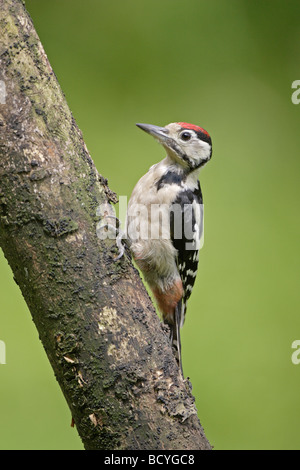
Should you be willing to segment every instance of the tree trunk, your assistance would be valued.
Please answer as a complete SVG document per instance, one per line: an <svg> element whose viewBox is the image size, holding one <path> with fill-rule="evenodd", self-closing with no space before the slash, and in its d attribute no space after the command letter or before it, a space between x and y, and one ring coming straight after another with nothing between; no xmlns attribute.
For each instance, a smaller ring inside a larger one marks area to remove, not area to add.
<svg viewBox="0 0 300 470"><path fill-rule="evenodd" d="M115 202L114 194L110 191L104 178L99 175L85 145L29 16L21 0L0 0L0 167L0 244L26 301L55 374L69 406L77 428L86 449L211 449L204 435L189 387L182 379L170 346L166 329L161 325L147 293L127 253L120 261L114 261L117 251L115 240L100 240L95 230L100 219L97 210L100 204Z"/></svg>

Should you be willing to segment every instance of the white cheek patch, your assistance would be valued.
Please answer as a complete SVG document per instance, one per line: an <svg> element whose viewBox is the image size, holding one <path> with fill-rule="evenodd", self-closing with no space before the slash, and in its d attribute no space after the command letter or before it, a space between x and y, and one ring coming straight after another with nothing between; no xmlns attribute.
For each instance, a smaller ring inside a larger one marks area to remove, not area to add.
<svg viewBox="0 0 300 470"><path fill-rule="evenodd" d="M211 146L206 142L202 141L201 143L202 149L203 147L202 153L203 157L207 159L209 159L211 155Z"/></svg>
<svg viewBox="0 0 300 470"><path fill-rule="evenodd" d="M210 158L211 152L211 147L207 142L201 141L198 138L191 147L187 149L187 154L189 158L193 160L196 164L200 161L203 160L207 160Z"/></svg>

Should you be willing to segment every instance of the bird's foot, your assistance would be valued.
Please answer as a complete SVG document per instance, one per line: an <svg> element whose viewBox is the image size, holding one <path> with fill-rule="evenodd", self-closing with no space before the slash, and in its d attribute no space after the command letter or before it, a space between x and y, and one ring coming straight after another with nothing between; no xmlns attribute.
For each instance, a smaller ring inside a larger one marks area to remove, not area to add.
<svg viewBox="0 0 300 470"><path fill-rule="evenodd" d="M114 219L117 223L114 225L105 222L97 227L97 233L99 237L99 238L103 239L102 234L101 232L104 230L113 232L115 234L116 246L117 244L119 254L114 258L114 262L122 258L124 254L125 250L125 246L122 241L124 238L124 243L126 243L125 232L120 229L120 223L118 218L112 215L105 215L106 220L107 218ZM107 238L109 237L104 237Z"/></svg>

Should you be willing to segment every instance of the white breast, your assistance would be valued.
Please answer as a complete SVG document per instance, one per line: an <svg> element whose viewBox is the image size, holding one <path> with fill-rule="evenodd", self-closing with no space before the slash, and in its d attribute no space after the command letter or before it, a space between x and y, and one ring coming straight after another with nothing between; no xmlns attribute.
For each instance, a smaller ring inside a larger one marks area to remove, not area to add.
<svg viewBox="0 0 300 470"><path fill-rule="evenodd" d="M163 161L151 167L149 171L139 180L134 189L128 204L127 217L127 235L129 240L132 253L138 265L143 272L146 279L149 284L157 283L160 277L161 288L164 290L174 282L174 273L177 273L176 260L176 251L170 239L170 222L169 207L175 199L179 189L177 185L167 185L157 190L155 183L164 175L168 168L167 163L164 159Z"/></svg>

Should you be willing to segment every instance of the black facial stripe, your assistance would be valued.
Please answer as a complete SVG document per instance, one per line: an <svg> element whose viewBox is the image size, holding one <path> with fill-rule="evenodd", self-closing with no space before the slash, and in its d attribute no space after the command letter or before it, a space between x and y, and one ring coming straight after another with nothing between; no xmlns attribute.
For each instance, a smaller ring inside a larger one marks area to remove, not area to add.
<svg viewBox="0 0 300 470"><path fill-rule="evenodd" d="M168 147L172 149L182 160L186 162L191 170L194 170L203 166L209 160L201 160L201 161L197 163L193 160L189 159L188 157L173 140L172 140L168 142ZM198 132L197 135L200 134L206 138L207 139L201 138L201 140L205 141L211 145L211 141L210 137L206 136L206 134ZM210 157L208 158L211 158L212 154L212 148L211 146L210 153Z"/></svg>
<svg viewBox="0 0 300 470"><path fill-rule="evenodd" d="M184 156L184 154L174 140L169 140L167 146L168 144L168 147L172 149L180 158L183 158Z"/></svg>
<svg viewBox="0 0 300 470"><path fill-rule="evenodd" d="M188 164L190 169L193 170L194 170L203 166L209 160L200 160L198 163L193 160L189 159L186 154L183 154L179 157L181 158Z"/></svg>
<svg viewBox="0 0 300 470"><path fill-rule="evenodd" d="M184 127L181 127L181 132L185 131L194 133L198 138L199 139L212 145L212 141L210 135L206 133L201 131L197 131L194 129L188 129Z"/></svg>
<svg viewBox="0 0 300 470"><path fill-rule="evenodd" d="M203 132L199 131L200 132L196 132L197 135L199 139L203 141L208 143L208 144L212 145L212 141L210 136Z"/></svg>
<svg viewBox="0 0 300 470"><path fill-rule="evenodd" d="M168 143L168 146L184 161L188 164L189 168L190 168L193 170L199 167L193 162L195 161L190 160L187 155L183 152L182 151L178 145L173 141L172 141Z"/></svg>
<svg viewBox="0 0 300 470"><path fill-rule="evenodd" d="M186 181L186 176L185 172L184 174L172 171L168 171L156 182L156 186L157 190L161 189L164 185L176 184L180 186L182 182Z"/></svg>

